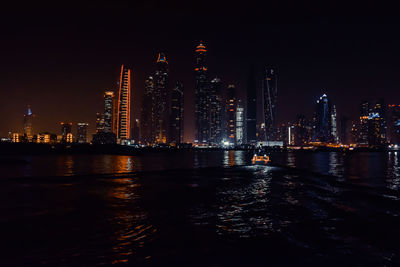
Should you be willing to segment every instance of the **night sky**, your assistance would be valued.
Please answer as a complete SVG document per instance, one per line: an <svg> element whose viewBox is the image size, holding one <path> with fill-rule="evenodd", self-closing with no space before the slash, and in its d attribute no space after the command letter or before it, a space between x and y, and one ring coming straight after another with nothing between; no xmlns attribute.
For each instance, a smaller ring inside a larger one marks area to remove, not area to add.
<svg viewBox="0 0 400 267"><path fill-rule="evenodd" d="M60 133L59 121L86 122L90 123L90 134L95 130L95 113L104 111L103 92L108 89L115 89L121 63L133 69L133 118L140 118L140 107L145 77L154 71L157 52L165 52L169 63L171 85L180 79L185 83L185 141L192 141L194 134L193 102L194 88L194 76L193 71L195 47L202 39L208 50L208 66L210 78L219 76L225 85L234 83L243 96L249 65L257 65L259 80L264 66L276 66L278 73L278 121L294 120L297 114L302 113L311 116L316 99L324 93L328 94L337 107L338 116L345 115L356 118L359 112L359 105L362 100L383 97L387 103L400 104L400 28L395 19L395 10L366 1L361 6L338 3L319 6L312 2L302 3L290 1L278 5L265 2L264 6L248 1L246 6L199 2L184 6L177 2L160 4L151 1L146 4L115 5L31 6L2 8L0 12L1 33L0 46L0 136L5 136L8 131L23 132L23 113L29 103L35 116L34 132L45 131Z"/></svg>

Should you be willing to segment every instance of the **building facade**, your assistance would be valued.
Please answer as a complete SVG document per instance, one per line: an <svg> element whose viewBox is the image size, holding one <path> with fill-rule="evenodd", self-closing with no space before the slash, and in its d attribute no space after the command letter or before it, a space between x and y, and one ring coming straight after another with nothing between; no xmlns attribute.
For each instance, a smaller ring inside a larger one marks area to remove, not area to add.
<svg viewBox="0 0 400 267"><path fill-rule="evenodd" d="M156 71L154 77L154 104L156 105L153 110L154 114L154 119L155 143L167 143L167 138L169 122L169 118L168 114L169 110L169 103L168 80L168 63L164 53L159 53L157 59L157 66Z"/></svg>
<svg viewBox="0 0 400 267"><path fill-rule="evenodd" d="M154 99L154 80L152 76L148 76L145 82L145 89L142 100L141 117L141 140L142 144L150 144L154 143L155 139L154 128L154 123L155 111L156 107Z"/></svg>
<svg viewBox="0 0 400 267"><path fill-rule="evenodd" d="M131 107L131 70L122 65L120 74L118 95L117 122L116 133L117 137L120 141L130 139L130 135Z"/></svg>
<svg viewBox="0 0 400 267"><path fill-rule="evenodd" d="M104 102L105 106L104 113L104 132L111 133L109 132L113 132L113 126L114 120L113 116L114 114L113 110L114 102L114 92L112 91L106 91L104 94Z"/></svg>
<svg viewBox="0 0 400 267"><path fill-rule="evenodd" d="M195 49L195 81L195 143L203 144L207 144L209 141L209 136L210 132L209 125L209 114L208 110L209 96L209 86L207 78L206 53L207 51L205 46L201 42Z"/></svg>
<svg viewBox="0 0 400 267"><path fill-rule="evenodd" d="M245 120L244 107L241 100L238 100L237 102L236 113L236 126L235 124L236 132L236 143L237 145L241 145L244 144L245 141L244 136Z"/></svg>
<svg viewBox="0 0 400 267"><path fill-rule="evenodd" d="M80 143L87 143L87 133L88 125L90 124L86 123L82 122L83 123L77 123L77 136L76 134L77 142Z"/></svg>
<svg viewBox="0 0 400 267"><path fill-rule="evenodd" d="M231 84L232 85L228 85L227 89L226 108L226 141L233 145L236 144L236 109L237 105L236 100L237 102L236 95L236 88L235 86Z"/></svg>
<svg viewBox="0 0 400 267"><path fill-rule="evenodd" d="M276 121L277 113L277 74L275 68L266 68L263 81L263 110L265 129L265 141L277 141L277 119Z"/></svg>
<svg viewBox="0 0 400 267"><path fill-rule="evenodd" d="M209 106L208 114L209 120L209 143L212 145L221 145L223 138L223 132L224 126L223 128L224 105L222 91L222 81L218 78L214 78L210 83Z"/></svg>
<svg viewBox="0 0 400 267"><path fill-rule="evenodd" d="M171 98L170 127L170 131L169 142L175 144L181 144L183 141L183 131L184 123L183 125L184 105L184 88L182 82L178 81L172 90Z"/></svg>
<svg viewBox="0 0 400 267"><path fill-rule="evenodd" d="M24 114L24 136L26 141L31 142L33 141L33 129L32 125L33 117L34 116L31 110L30 105L28 105L26 114Z"/></svg>

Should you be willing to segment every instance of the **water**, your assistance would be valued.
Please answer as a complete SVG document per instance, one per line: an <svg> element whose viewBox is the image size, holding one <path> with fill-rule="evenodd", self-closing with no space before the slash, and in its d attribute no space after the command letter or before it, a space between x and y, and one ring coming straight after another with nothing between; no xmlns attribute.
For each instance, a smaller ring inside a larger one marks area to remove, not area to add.
<svg viewBox="0 0 400 267"><path fill-rule="evenodd" d="M0 265L84 265L117 264L172 266L199 266L332 265L400 265L400 156L397 152L377 153L293 152L271 154L272 161L281 167L250 166L251 153L240 151L182 151L173 153L149 152L137 156L95 155L45 155L22 157L30 163L0 165L0 218L1 252Z"/></svg>

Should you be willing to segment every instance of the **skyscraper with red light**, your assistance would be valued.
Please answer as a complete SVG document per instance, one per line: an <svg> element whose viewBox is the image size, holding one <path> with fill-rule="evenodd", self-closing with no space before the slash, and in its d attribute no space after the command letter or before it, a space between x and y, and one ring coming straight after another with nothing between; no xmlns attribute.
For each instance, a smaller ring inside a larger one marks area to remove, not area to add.
<svg viewBox="0 0 400 267"><path fill-rule="evenodd" d="M154 77L154 99L156 106L154 109L154 119L155 143L167 143L167 138L169 122L169 107L168 76L168 63L166 57L164 53L159 53L157 60L157 66L156 71Z"/></svg>
<svg viewBox="0 0 400 267"><path fill-rule="evenodd" d="M195 92L195 142L201 144L205 144L209 142L209 137L210 133L209 126L209 114L208 110L209 102L209 86L207 78L206 53L207 51L205 46L201 43L196 47L195 52Z"/></svg>
<svg viewBox="0 0 400 267"><path fill-rule="evenodd" d="M122 65L121 70L119 82L118 98L117 105L118 105L117 110L117 124L116 131L117 139L121 140L125 140L130 139L130 120L131 116L130 112L131 100L131 70Z"/></svg>

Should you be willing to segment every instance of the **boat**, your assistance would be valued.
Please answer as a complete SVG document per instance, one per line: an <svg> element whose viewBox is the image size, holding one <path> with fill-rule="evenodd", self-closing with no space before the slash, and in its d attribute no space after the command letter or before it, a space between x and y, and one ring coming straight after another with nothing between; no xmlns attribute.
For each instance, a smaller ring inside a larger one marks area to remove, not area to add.
<svg viewBox="0 0 400 267"><path fill-rule="evenodd" d="M267 165L270 161L270 160L269 156L265 155L260 155L254 154L254 155L252 159L252 164L255 165Z"/></svg>

